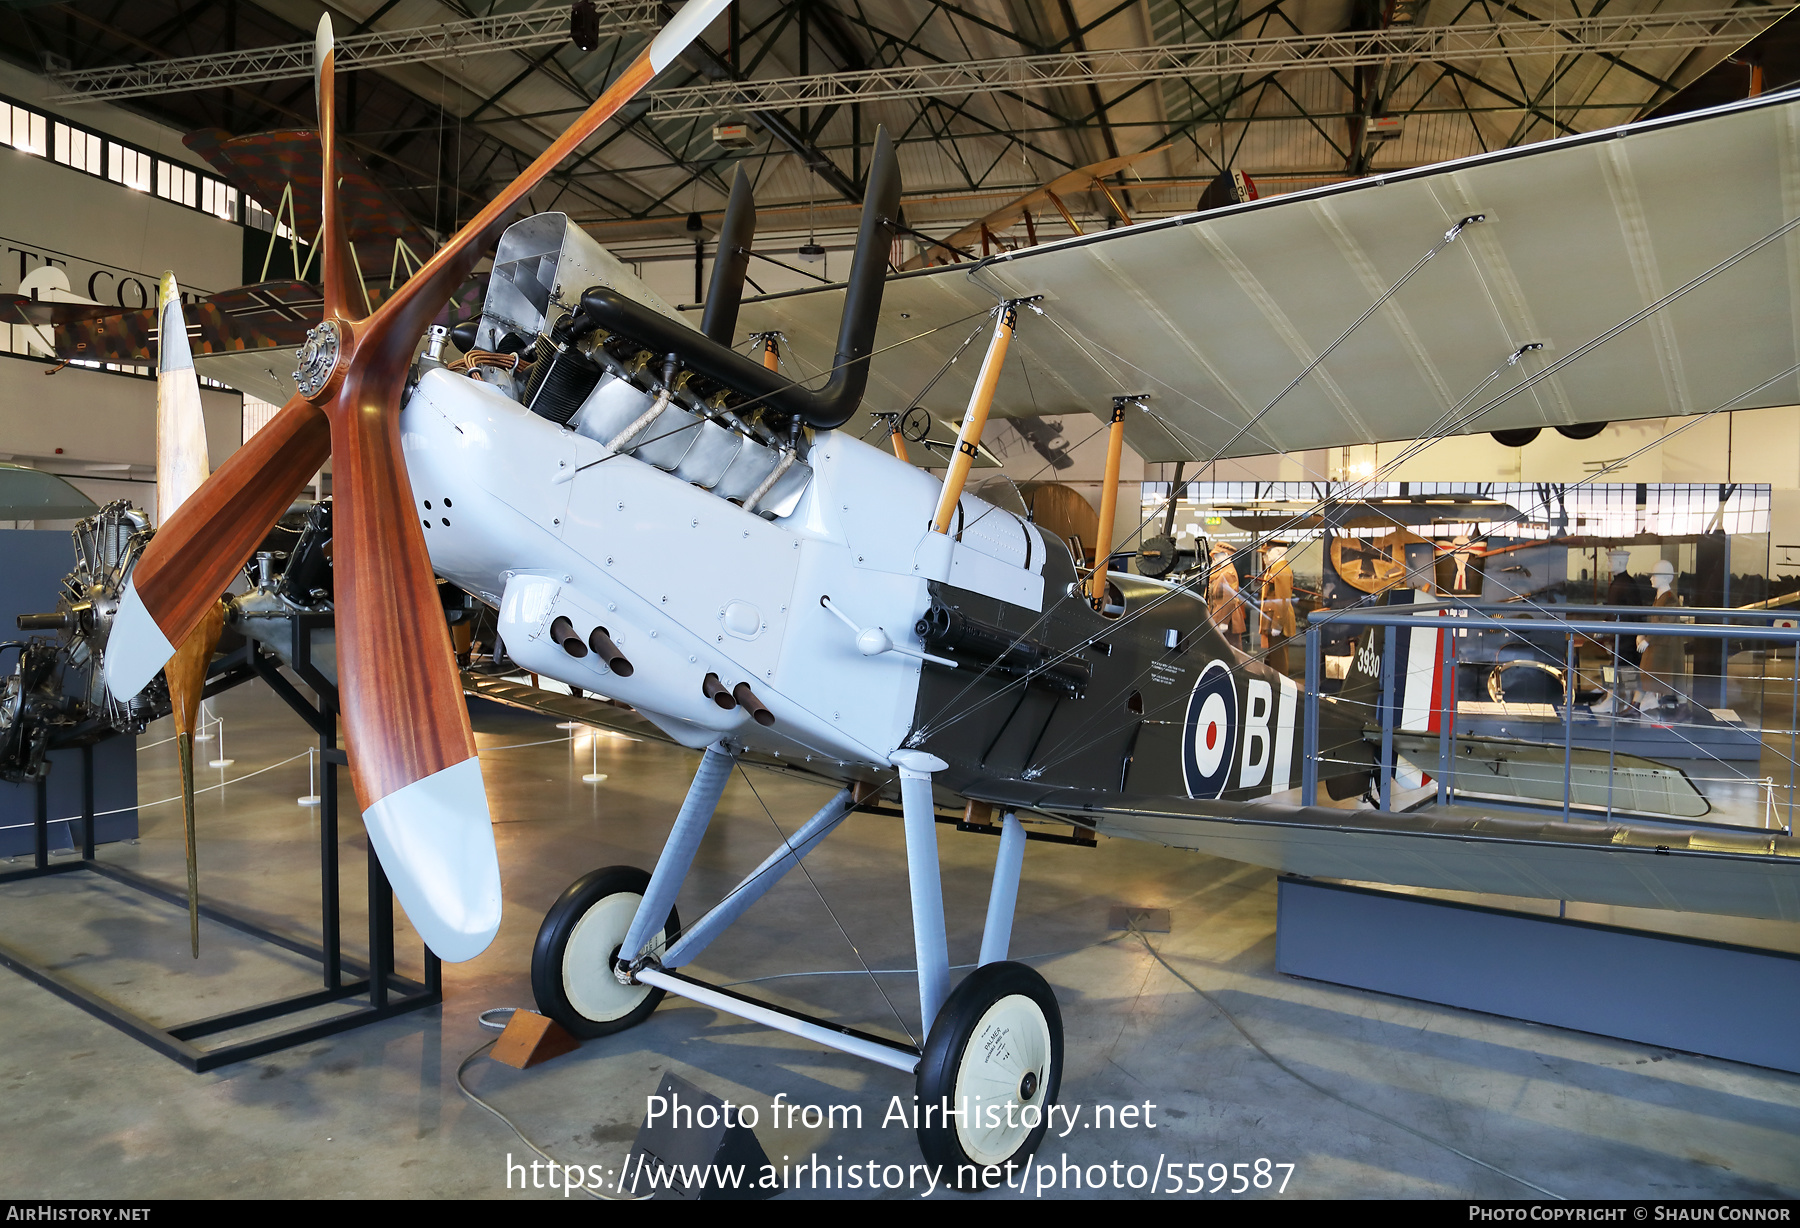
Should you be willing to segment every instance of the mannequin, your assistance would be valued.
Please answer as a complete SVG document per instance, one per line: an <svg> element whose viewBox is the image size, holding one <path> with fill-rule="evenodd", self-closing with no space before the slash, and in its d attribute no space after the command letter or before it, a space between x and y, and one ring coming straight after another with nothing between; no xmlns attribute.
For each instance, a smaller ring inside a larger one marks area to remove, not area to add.
<svg viewBox="0 0 1800 1228"><path fill-rule="evenodd" d="M1284 674L1288 673L1288 640L1297 633L1293 599L1294 580L1291 566L1285 560L1287 549L1286 543L1271 543L1265 550L1265 564L1262 577L1261 602L1263 648L1269 649L1265 660L1271 667Z"/></svg>
<svg viewBox="0 0 1800 1228"><path fill-rule="evenodd" d="M1603 699L1590 706L1590 711L1596 714L1612 713L1637 693L1642 652L1638 645L1646 636L1620 636L1616 642L1616 649L1608 642L1608 651L1613 653L1614 684ZM1610 552L1608 558L1611 577L1604 604L1616 606L1638 606L1647 604L1641 581L1629 575L1629 553L1621 548Z"/></svg>
<svg viewBox="0 0 1800 1228"><path fill-rule="evenodd" d="M1669 636L1648 637L1639 635L1634 643L1642 656L1640 703L1674 703L1682 661L1682 644L1680 638ZM1674 567L1664 559L1656 564L1650 577L1656 596L1651 606L1659 608L1680 606L1680 600L1674 591ZM1658 622L1675 621L1669 617L1652 619Z"/></svg>
<svg viewBox="0 0 1800 1228"><path fill-rule="evenodd" d="M1211 565L1207 589L1207 602L1209 615L1221 633L1238 638L1233 642L1240 642L1246 626L1245 610L1239 598L1240 576L1232 561L1233 549L1229 544L1220 541L1214 543L1210 551Z"/></svg>

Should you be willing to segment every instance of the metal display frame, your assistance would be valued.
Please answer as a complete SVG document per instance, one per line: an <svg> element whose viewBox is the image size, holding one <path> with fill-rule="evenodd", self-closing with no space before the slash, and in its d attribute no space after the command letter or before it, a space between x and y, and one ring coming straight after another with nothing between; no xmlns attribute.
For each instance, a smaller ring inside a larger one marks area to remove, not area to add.
<svg viewBox="0 0 1800 1228"><path fill-rule="evenodd" d="M322 988L172 1026L159 1025L100 995L0 938L0 963L198 1074L442 1003L441 960L426 947L422 982L397 974L395 967L392 887L372 847L366 854L370 959L366 962L346 956L342 951L338 837L338 768L349 762L336 743L337 688L312 662L313 633L332 626L330 614L299 614L293 617L293 672L319 696L317 704L308 701L279 671L278 663L252 641L226 661L205 689L209 697L253 675L259 676L318 736L321 761L320 804L321 942L271 929L226 906L201 903L201 917L320 964ZM48 779L38 780L33 867L0 874L0 885L86 871L167 903L186 906L185 890L96 858L93 748L82 747L81 859L51 864L48 854ZM203 1038L366 996L367 1002L352 1012L211 1048L195 1043Z"/></svg>

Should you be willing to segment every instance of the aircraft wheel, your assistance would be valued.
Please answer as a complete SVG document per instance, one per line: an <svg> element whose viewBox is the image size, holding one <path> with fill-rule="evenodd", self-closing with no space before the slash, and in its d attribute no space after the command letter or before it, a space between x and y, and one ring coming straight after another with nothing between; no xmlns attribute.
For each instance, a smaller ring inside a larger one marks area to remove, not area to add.
<svg viewBox="0 0 1800 1228"><path fill-rule="evenodd" d="M983 1167L1027 1160L1038 1148L1048 1126L1048 1113L1058 1094L1063 1062L1063 1037L1060 1013L1052 988L1034 969L1017 962L996 962L974 970L949 996L931 1027L917 1075L920 1148L927 1160L945 1166L946 1178L964 1186ZM961 1118L925 1114L947 1102L951 1109L966 1109Z"/></svg>
<svg viewBox="0 0 1800 1228"><path fill-rule="evenodd" d="M648 985L623 985L613 975L613 965L651 876L635 866L613 866L594 871L568 886L546 915L535 942L532 963L532 989L539 1010L579 1038L590 1039L624 1030L642 1022L660 1002L665 991ZM678 915L672 908L656 944L666 943L679 929Z"/></svg>

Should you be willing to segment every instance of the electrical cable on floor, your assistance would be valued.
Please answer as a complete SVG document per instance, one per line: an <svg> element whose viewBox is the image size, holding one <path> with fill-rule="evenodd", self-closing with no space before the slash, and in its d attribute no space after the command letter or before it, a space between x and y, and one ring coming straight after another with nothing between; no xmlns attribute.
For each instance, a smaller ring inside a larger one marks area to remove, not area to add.
<svg viewBox="0 0 1800 1228"><path fill-rule="evenodd" d="M1137 936L1152 957L1167 971L1217 1010L1258 1053L1283 1072L1312 1090L1349 1108L1375 1118L1421 1140L1442 1148L1468 1161L1553 1199L1567 1201L1564 1197L1459 1149L1453 1145L1328 1089L1299 1072L1272 1053L1248 1031L1232 1012L1215 997L1173 967L1135 923L1130 925L1130 934Z"/></svg>
<svg viewBox="0 0 1800 1228"><path fill-rule="evenodd" d="M465 1057L456 1069L455 1080L459 1091L470 1101L496 1118L514 1132L519 1139L545 1162L565 1170L570 1167L556 1160L531 1140L512 1119L471 1091L464 1081L464 1074L471 1062L491 1050L498 1039L484 1043ZM612 1194L583 1185L577 1188L592 1199L615 1201L647 1201L648 1195L641 1198ZM486 1021L486 1016L495 1011L486 1011L479 1017L483 1027L491 1027Z"/></svg>
<svg viewBox="0 0 1800 1228"><path fill-rule="evenodd" d="M1067 950L1022 956L1016 962L1027 962L1075 954L1135 937L1158 964L1215 1009L1263 1057L1287 1075L1320 1095L1378 1120L1547 1197L1565 1202L1562 1196L1394 1118L1352 1100L1308 1078L1268 1050L1227 1007L1171 964L1134 922L1126 933ZM455 1077L458 1089L467 1099L499 1120L545 1162L567 1168L535 1144L512 1119L477 1095L463 1081L468 1065L492 1049L498 1040L486 1042L466 1056L458 1066ZM724 983L721 988L799 977L851 975L862 976L916 974L916 968L870 969L866 967L855 969L806 971L776 974ZM485 1029L504 1029L505 1022L489 1019L504 1012L508 1017L519 1008L501 1007L482 1012L477 1021ZM624 1198L582 1186L582 1192L593 1198L605 1200L643 1200ZM952 965L951 971L975 968L975 964Z"/></svg>
<svg viewBox="0 0 1800 1228"><path fill-rule="evenodd" d="M288 758L219 783L195 789L195 796L225 788L305 758L310 752L310 748ZM181 801L183 795L178 794L170 797L102 811L96 811L93 817L97 818L146 809ZM564 743L567 739L561 737L543 741L478 748L481 753L534 746ZM84 816L76 814L60 818L46 820L49 824L79 822ZM34 827L35 821L0 826L0 830Z"/></svg>
<svg viewBox="0 0 1800 1228"><path fill-rule="evenodd" d="M308 752L304 751L289 758L220 783L195 789L196 796L224 788L267 772L306 757ZM183 795L178 794L171 797L103 811L96 811L93 817L98 818L174 803L182 800ZM45 820L49 824L79 822L84 816L77 814L61 818ZM17 824L0 825L0 830L36 826L35 821Z"/></svg>

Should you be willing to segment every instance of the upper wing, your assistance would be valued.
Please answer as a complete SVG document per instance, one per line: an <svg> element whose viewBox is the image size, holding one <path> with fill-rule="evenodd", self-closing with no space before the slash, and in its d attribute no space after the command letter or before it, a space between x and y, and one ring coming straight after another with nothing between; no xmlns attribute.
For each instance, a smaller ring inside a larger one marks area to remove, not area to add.
<svg viewBox="0 0 1800 1228"><path fill-rule="evenodd" d="M865 409L905 411L998 298L1042 295L1042 317L1023 312L994 408L1001 416L1109 412L1112 396L1150 393L1145 410L1127 412L1127 438L1146 460L1202 459L1489 430L1666 416L1794 403L1798 386L1791 376L1757 388L1798 361L1794 234L1777 238L1540 382L1519 384L1792 221L1800 205L1794 186L1800 101L1790 94L1042 245L981 261L898 275L888 282ZM838 287L753 299L742 306L741 329L783 332L799 373L830 368L842 290ZM1458 223L1481 214L1289 393L1276 397ZM979 347L939 379L923 403L938 416L959 414L973 380ZM1467 415L1514 387L1512 397L1472 418Z"/></svg>

